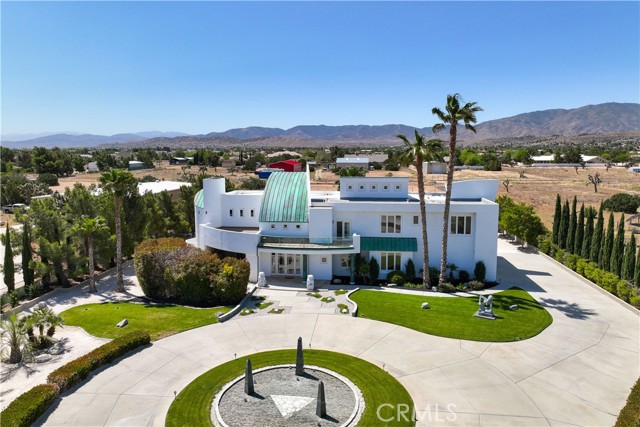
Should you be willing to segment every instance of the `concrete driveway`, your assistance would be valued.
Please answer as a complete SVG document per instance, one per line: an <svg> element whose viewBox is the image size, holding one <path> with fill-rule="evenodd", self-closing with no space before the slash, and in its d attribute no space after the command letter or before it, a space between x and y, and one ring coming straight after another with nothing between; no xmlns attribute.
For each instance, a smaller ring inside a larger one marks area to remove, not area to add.
<svg viewBox="0 0 640 427"><path fill-rule="evenodd" d="M640 320L638 313L624 307L541 255L521 253L508 243L500 241L499 273L501 288L516 285L526 289L549 310L554 320L551 326L533 339L512 343L485 343L435 337L381 322L332 314L307 313L238 317L226 323L203 327L164 339L96 373L80 386L65 394L36 425L68 425L81 426L124 425L137 426L164 425L165 416L174 395L205 371L231 359L260 351L295 347L297 337L302 336L306 346L352 354L383 367L405 386L412 396L417 410L418 425L547 426L571 425L598 426L612 425L625 402L630 388L640 374Z"/></svg>

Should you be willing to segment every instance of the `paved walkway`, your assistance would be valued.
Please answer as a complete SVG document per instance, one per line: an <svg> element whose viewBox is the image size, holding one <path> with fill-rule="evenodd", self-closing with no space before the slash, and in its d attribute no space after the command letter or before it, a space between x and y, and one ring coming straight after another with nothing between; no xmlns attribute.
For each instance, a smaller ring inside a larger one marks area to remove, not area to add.
<svg viewBox="0 0 640 427"><path fill-rule="evenodd" d="M175 394L205 371L231 359L260 351L295 347L297 337L302 336L306 346L352 354L383 367L402 383L413 397L418 413L418 425L520 425L551 426L568 425L607 426L612 425L640 371L640 317L539 254L521 254L514 246L500 240L499 276L503 287L517 285L527 290L548 309L553 317L553 324L536 337L522 342L506 343L485 343L435 337L393 325L350 316L316 313L295 313L265 316L238 316L228 322L195 329L159 341L96 373L80 386L64 395L36 424L52 426L67 425L83 426L126 425L135 426L164 425L166 412Z"/></svg>

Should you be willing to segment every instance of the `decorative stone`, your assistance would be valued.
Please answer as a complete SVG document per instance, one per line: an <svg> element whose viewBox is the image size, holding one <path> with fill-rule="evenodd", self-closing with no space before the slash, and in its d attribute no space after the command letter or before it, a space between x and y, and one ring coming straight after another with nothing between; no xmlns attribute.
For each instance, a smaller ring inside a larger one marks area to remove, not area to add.
<svg viewBox="0 0 640 427"><path fill-rule="evenodd" d="M344 308L342 310L341 308L341 313L344 314L348 314L349 310L348 312L348 309Z"/></svg>
<svg viewBox="0 0 640 427"><path fill-rule="evenodd" d="M38 363L42 363L50 361L52 358L53 357L49 354L48 354L44 353L46 354L41 354L36 356L35 358L35 362Z"/></svg>
<svg viewBox="0 0 640 427"><path fill-rule="evenodd" d="M48 351L49 354L54 355L59 355L65 352L63 347L57 344L54 344Z"/></svg>
<svg viewBox="0 0 640 427"><path fill-rule="evenodd" d="M324 385L323 381L320 381L318 385L318 389L316 409L316 415L321 418L324 418L326 415L326 403L324 389Z"/></svg>
<svg viewBox="0 0 640 427"><path fill-rule="evenodd" d="M430 307L429 303L427 302L423 302L421 306L422 309L429 309Z"/></svg>
<svg viewBox="0 0 640 427"><path fill-rule="evenodd" d="M246 359L245 374L245 381L244 388L245 394L250 395L254 394L254 383L251 363L250 359Z"/></svg>
<svg viewBox="0 0 640 427"><path fill-rule="evenodd" d="M306 286L307 290L311 291L315 290L314 277L314 276L310 274L310 275L307 276Z"/></svg>
<svg viewBox="0 0 640 427"><path fill-rule="evenodd" d="M267 283L265 273L263 272L259 272L258 279L258 287L264 288L262 287L267 287Z"/></svg>
<svg viewBox="0 0 640 427"><path fill-rule="evenodd" d="M437 292L438 289L437 286L434 286L430 289L434 292Z"/></svg>
<svg viewBox="0 0 640 427"><path fill-rule="evenodd" d="M303 376L304 374L304 361L302 347L302 339L300 336L298 339L297 345L296 366L295 372L296 376Z"/></svg>
<svg viewBox="0 0 640 427"><path fill-rule="evenodd" d="M516 311L519 310L519 306L516 304L512 305L508 308L512 311Z"/></svg>
<svg viewBox="0 0 640 427"><path fill-rule="evenodd" d="M120 328L121 328L127 325L128 323L128 319L125 318L116 324L117 327Z"/></svg>

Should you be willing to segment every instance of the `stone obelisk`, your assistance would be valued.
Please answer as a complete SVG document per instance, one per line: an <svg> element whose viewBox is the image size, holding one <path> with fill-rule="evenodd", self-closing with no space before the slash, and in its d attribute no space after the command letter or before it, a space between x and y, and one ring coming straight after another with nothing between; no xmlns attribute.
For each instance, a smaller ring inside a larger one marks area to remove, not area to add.
<svg viewBox="0 0 640 427"><path fill-rule="evenodd" d="M245 375L245 379L244 390L247 395L252 395L254 392L254 384L252 372L252 368L250 359L246 359Z"/></svg>
<svg viewBox="0 0 640 427"><path fill-rule="evenodd" d="M326 415L326 402L325 397L324 386L323 381L320 381L318 387L317 400L316 411L316 415L321 418L324 418Z"/></svg>
<svg viewBox="0 0 640 427"><path fill-rule="evenodd" d="M302 339L300 336L298 339L297 345L296 366L295 374L298 376L303 376L304 374L304 362L302 346Z"/></svg>

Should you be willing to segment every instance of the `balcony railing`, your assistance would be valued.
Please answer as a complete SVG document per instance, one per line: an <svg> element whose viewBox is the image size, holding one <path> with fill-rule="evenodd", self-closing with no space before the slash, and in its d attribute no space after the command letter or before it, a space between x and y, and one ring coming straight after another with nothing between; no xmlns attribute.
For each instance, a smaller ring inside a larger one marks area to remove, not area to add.
<svg viewBox="0 0 640 427"><path fill-rule="evenodd" d="M284 248L295 249L349 249L354 247L354 241L353 237L337 237L333 236L327 237L313 237L275 236L261 236L260 241L260 246L263 247Z"/></svg>

